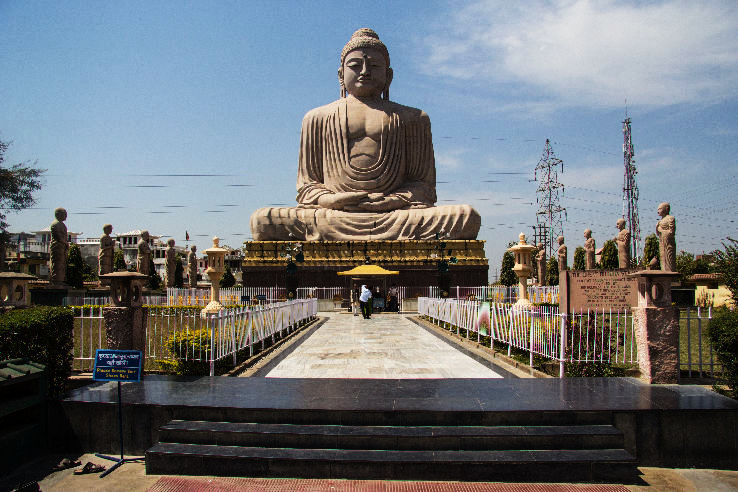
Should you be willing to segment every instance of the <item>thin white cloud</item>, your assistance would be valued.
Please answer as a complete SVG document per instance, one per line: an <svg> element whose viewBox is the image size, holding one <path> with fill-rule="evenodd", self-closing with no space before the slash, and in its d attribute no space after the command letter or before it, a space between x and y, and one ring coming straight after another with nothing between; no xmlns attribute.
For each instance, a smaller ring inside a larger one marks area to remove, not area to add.
<svg viewBox="0 0 738 492"><path fill-rule="evenodd" d="M457 170L463 166L462 156L465 150L461 149L449 149L441 152L436 151L435 156L436 164L439 169L448 170Z"/></svg>
<svg viewBox="0 0 738 492"><path fill-rule="evenodd" d="M541 108L582 106L621 107L627 97L629 104L663 106L680 103L711 103L723 98L734 98L738 79L738 2L717 0L696 2L685 0L670 0L644 3L615 1L560 0L520 2L505 2L497 0L477 0L447 17L426 40L431 49L426 66L428 73L442 74L480 85L494 84L497 91L506 91L514 99L534 100Z"/></svg>

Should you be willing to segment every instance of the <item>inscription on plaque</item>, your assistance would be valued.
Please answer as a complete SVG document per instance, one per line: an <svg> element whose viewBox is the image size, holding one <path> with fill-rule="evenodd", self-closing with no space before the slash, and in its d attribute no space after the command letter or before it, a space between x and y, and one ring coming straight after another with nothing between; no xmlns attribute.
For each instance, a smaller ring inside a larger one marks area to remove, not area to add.
<svg viewBox="0 0 738 492"><path fill-rule="evenodd" d="M561 276L560 293L560 307L562 311L575 312L591 310L614 310L630 309L637 305L637 280L627 277L631 270L597 270L575 271L570 270Z"/></svg>

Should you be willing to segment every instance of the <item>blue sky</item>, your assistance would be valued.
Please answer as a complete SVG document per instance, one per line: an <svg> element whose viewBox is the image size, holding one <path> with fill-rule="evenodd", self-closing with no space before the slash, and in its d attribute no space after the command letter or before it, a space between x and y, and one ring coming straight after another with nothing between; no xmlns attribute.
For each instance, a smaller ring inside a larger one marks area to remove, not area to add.
<svg viewBox="0 0 738 492"><path fill-rule="evenodd" d="M68 228L90 238L100 236L103 223L111 222L116 233L145 228L184 243L185 230L202 250L216 234L234 248L250 237L249 216L257 208L274 204L294 205L300 125L303 114L340 96L336 73L341 49L356 28L373 27L388 47L395 74L390 96L397 102L424 109L431 117L436 157L439 204L471 203L479 212L493 279L505 248L521 231L530 235L537 208L533 172L548 138L564 163L562 204L568 211L564 229L571 258L585 228L591 228L598 247L616 234L615 222L622 212L622 127L626 100L633 127L643 236L655 229L657 203L669 200L677 223L677 248L697 253L720 247L721 237L736 236L738 165L738 4L732 1L529 1L513 5L499 1L302 2L260 1L0 1L0 139L12 141L6 162L34 161L48 171L35 208L8 215L12 231L41 229L51 223L55 206L68 208ZM165 177L156 174L199 174L208 176ZM526 175L495 174L518 171Z"/></svg>

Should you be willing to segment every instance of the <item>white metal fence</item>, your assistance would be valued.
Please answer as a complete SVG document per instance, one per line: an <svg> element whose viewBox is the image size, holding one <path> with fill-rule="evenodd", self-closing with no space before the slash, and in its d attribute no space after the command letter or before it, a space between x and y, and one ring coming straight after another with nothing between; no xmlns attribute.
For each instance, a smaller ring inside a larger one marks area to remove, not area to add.
<svg viewBox="0 0 738 492"><path fill-rule="evenodd" d="M178 359L207 362L210 366L210 375L214 375L215 362L232 355L234 365L239 352L246 350L253 356L255 344L261 343L263 348L267 339L271 337L273 343L277 333L289 333L317 315L317 299L306 299L275 303L247 308L226 309L202 319L199 309L162 307L150 309L146 330L146 357L149 367L155 367L155 360L171 360ZM73 366L75 370L91 370L96 348L107 348L104 319L101 306L79 308L75 318L73 354L74 359ZM175 344L173 353L166 346Z"/></svg>
<svg viewBox="0 0 738 492"><path fill-rule="evenodd" d="M714 378L717 373L722 373L722 365L715 360L711 344L706 339L706 328L712 316L712 308L689 307L680 311L680 368L686 371L688 377L704 377L708 374Z"/></svg>
<svg viewBox="0 0 738 492"><path fill-rule="evenodd" d="M481 336L490 336L490 348L494 349L494 342L506 343L510 356L512 348L528 351L531 367L534 354L559 362L560 377L564 377L564 362L612 362L632 364L638 360L635 348L633 319L630 311L616 312L592 311L572 314L570 320L554 306L534 306L524 309L508 303L421 298L418 303L418 314L427 316L437 325L456 330L459 334L463 329L465 336L472 337L476 334L477 341L481 341Z"/></svg>

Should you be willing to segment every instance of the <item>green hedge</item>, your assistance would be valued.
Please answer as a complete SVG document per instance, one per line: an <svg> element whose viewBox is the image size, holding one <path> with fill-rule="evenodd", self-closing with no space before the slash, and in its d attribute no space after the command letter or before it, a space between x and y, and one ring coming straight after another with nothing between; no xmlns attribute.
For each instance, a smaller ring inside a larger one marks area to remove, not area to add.
<svg viewBox="0 0 738 492"><path fill-rule="evenodd" d="M165 347L174 358L174 360L163 359L157 361L162 370L179 375L209 375L209 362L211 347L211 339L209 330L205 329L176 332L165 340ZM201 360L193 360L194 357Z"/></svg>
<svg viewBox="0 0 738 492"><path fill-rule="evenodd" d="M709 321L708 336L719 361L723 366L723 372L725 381L729 388L727 394L733 398L738 399L738 312L723 308L713 311L713 318Z"/></svg>
<svg viewBox="0 0 738 492"><path fill-rule="evenodd" d="M71 374L73 355L72 356L74 319L73 311L65 307L55 307L42 306L23 309L14 309L0 316L0 360L24 358L46 365L49 384L49 395L53 398L58 398L64 395L67 380Z"/></svg>

